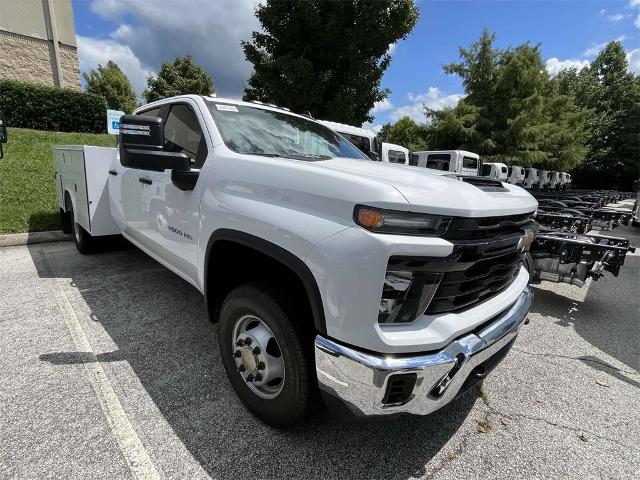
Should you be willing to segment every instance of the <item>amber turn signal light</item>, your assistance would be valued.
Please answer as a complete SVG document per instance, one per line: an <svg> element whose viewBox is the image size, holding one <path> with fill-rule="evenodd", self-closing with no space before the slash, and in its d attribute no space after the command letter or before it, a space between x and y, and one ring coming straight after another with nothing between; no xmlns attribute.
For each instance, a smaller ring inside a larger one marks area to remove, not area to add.
<svg viewBox="0 0 640 480"><path fill-rule="evenodd" d="M384 220L384 216L381 212L371 209L360 207L357 212L357 217L358 223L362 226L366 228L373 229L382 225Z"/></svg>

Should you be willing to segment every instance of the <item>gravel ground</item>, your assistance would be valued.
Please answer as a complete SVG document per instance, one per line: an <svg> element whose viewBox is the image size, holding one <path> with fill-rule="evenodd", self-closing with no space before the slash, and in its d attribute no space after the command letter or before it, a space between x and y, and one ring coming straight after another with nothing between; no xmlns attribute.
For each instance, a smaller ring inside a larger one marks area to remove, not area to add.
<svg viewBox="0 0 640 480"><path fill-rule="evenodd" d="M246 412L229 386L216 349L216 328L208 321L201 295L193 288L135 248L89 256L79 255L71 242L0 248L0 478L40 479L51 478L338 478L637 478L640 471L640 421L638 414L640 379L640 251L629 256L618 278L609 275L582 288L546 283L535 287L536 298L530 317L512 351L481 387L428 417L405 418L392 423L364 424L340 423L325 413L318 413L306 425L285 433L266 427ZM613 232L640 245L638 230L622 226Z"/></svg>

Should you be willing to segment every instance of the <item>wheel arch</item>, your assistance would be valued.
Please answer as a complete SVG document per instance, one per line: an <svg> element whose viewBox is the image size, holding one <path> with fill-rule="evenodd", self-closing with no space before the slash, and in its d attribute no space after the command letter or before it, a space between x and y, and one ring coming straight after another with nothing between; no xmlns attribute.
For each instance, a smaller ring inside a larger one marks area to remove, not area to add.
<svg viewBox="0 0 640 480"><path fill-rule="evenodd" d="M234 282L220 289L216 289L217 285L213 276L215 268L221 264L228 267L231 263L230 258L222 258L224 249L233 248L241 249L245 253L258 256L266 261L266 263L281 269L280 273L287 272L297 279L304 291L313 320L315 329L321 333L326 333L326 323L321 294L316 280L308 266L297 256L277 245L261 238L241 231L229 229L219 229L214 232L209 239L207 245L204 264L204 294L208 313L213 322L217 321L217 315L221 304L224 299L222 293L227 293L235 287ZM247 280L252 280L251 276L247 276Z"/></svg>

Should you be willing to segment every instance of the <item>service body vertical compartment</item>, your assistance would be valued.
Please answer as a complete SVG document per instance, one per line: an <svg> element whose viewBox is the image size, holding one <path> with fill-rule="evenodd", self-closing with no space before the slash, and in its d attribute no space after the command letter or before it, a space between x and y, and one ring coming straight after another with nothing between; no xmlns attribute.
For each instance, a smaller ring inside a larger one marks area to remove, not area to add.
<svg viewBox="0 0 640 480"><path fill-rule="evenodd" d="M53 152L58 201L61 208L65 208L64 201L66 191L72 199L76 222L93 236L113 235L121 233L111 216L109 205L108 180L108 172L116 156L116 148L75 145L53 146Z"/></svg>

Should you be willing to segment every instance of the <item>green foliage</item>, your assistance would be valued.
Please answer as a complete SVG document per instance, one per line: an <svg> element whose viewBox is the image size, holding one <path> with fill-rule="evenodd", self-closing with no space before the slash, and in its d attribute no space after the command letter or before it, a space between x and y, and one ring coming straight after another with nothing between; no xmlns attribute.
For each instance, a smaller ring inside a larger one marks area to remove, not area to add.
<svg viewBox="0 0 640 480"><path fill-rule="evenodd" d="M375 103L387 97L389 90L380 88L381 77L390 64L389 45L407 36L417 21L418 11L412 0L379 0L374 2L361 0L328 1L323 0L268 0L257 8L256 13L264 31L253 33L251 42L243 42L244 55L255 67L243 98L279 104L297 112L309 112L315 117L356 125L373 120L369 113Z"/></svg>
<svg viewBox="0 0 640 480"><path fill-rule="evenodd" d="M106 66L98 65L98 70L92 70L88 73L84 73L83 76L87 84L86 89L87 93L103 96L106 100L109 109L120 110L130 114L136 107L136 94L129 80L116 63L110 60Z"/></svg>
<svg viewBox="0 0 640 480"><path fill-rule="evenodd" d="M586 153L584 145L586 134L584 126L588 113L577 109L571 97L559 93L556 83L546 72L539 46L533 47L526 43L515 48L502 50L492 47L496 36L485 30L478 41L473 43L468 49L460 48L461 62L444 66L445 72L458 75L462 78L466 96L455 108L440 111L424 110L430 123L428 134L429 143L432 148L454 149L458 148L476 152L483 156L484 160L566 171L582 162Z"/></svg>
<svg viewBox="0 0 640 480"><path fill-rule="evenodd" d="M588 155L585 163L573 172L574 182L584 186L596 188L618 188L631 191L631 183L640 176L640 77L628 72L628 65L624 48L621 42L616 41L608 44L590 65L579 72L574 69L561 72L557 77L559 90L563 93L574 96L577 105L583 110L592 113L588 123L589 134L587 139Z"/></svg>
<svg viewBox="0 0 640 480"><path fill-rule="evenodd" d="M215 92L212 79L204 72L201 66L193 62L191 56L177 57L173 63L164 62L157 76L151 75L147 77L147 82L148 88L144 90L143 95L148 103L173 96L189 94L210 95Z"/></svg>
<svg viewBox="0 0 640 480"><path fill-rule="evenodd" d="M3 110L8 126L69 132L82 132L103 133L106 129L106 103L103 97L70 89L60 89L46 86L29 84L11 80L0 80L0 106Z"/></svg>
<svg viewBox="0 0 640 480"><path fill-rule="evenodd" d="M15 128L8 128L8 143L4 145L4 157L0 162L0 233L17 233L30 231L59 230L60 228L53 172L52 146L58 144L80 144L115 147L115 136L106 134L69 133L41 131Z"/></svg>
<svg viewBox="0 0 640 480"><path fill-rule="evenodd" d="M380 134L385 141L391 143L400 145L412 151L423 150L427 148L426 137L426 130L425 126L417 125L415 121L409 117L401 117L395 124L386 124L382 129Z"/></svg>

